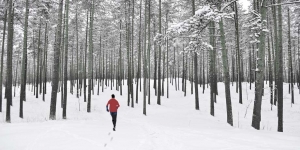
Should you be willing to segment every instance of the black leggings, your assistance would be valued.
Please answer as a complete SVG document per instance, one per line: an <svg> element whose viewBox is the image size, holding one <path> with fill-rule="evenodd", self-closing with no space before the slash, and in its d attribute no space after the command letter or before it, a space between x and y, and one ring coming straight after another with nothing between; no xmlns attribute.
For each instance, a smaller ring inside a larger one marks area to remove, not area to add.
<svg viewBox="0 0 300 150"><path fill-rule="evenodd" d="M111 112L112 120L112 122L115 129L117 118L117 112Z"/></svg>

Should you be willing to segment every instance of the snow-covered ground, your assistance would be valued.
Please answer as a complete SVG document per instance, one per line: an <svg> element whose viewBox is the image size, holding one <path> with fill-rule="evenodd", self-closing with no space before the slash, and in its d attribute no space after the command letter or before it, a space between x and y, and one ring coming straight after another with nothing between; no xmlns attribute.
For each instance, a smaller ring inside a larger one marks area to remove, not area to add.
<svg viewBox="0 0 300 150"><path fill-rule="evenodd" d="M75 95L68 94L67 120L62 120L62 110L60 106L60 93L58 94L57 111L57 120L49 120L50 102L50 94L51 88L49 83L47 91L46 101L42 102L42 95L37 100L31 91L27 92L27 100L24 104L24 119L18 118L19 110L19 91L13 100L12 115L12 123L9 124L5 122L5 110L6 100L4 100L3 108L4 110L0 115L0 150L97 150L101 149L144 150L197 150L201 149L210 150L218 149L239 150L300 150L300 97L298 89L295 90L295 104L291 106L290 99L288 92L288 85L284 83L284 133L277 133L277 110L274 106L272 111L269 102L269 90L265 88L265 96L263 97L261 130L256 130L251 127L252 114L253 110L254 88L250 92L248 83L243 83L243 104L238 104L238 95L235 91L235 84L231 88L231 93L233 108L233 112L234 128L226 123L226 112L224 84L219 82L219 93L215 107L215 118L209 114L210 103L209 98L209 89L206 89L203 95L201 86L200 91L200 110L196 112L194 96L190 91L190 85L187 86L188 92L186 98L182 91L175 91L175 86L170 86L170 98L162 97L162 106L156 105L156 97L154 97L154 90L151 91L151 105L147 105L147 116L142 115L142 93L140 93L139 103L135 104L133 108L127 106L127 93L126 86L123 90L123 97L118 92L107 87L104 93L100 92L99 97L96 93L92 97L92 113L86 113L86 104L83 100L83 96L78 100ZM105 105L113 92L121 105L118 112L117 127L117 131L112 131L112 125L110 113L106 112ZM27 89L30 90L28 85Z"/></svg>

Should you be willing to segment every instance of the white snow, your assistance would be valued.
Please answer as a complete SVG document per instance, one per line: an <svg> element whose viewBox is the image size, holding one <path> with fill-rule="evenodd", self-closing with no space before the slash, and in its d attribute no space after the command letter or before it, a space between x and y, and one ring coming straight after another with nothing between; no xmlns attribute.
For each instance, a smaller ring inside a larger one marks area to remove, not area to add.
<svg viewBox="0 0 300 150"><path fill-rule="evenodd" d="M5 100L3 106L4 111L0 115L0 150L97 150L101 149L144 150L197 150L201 149L210 150L228 149L235 150L300 150L300 98L298 90L295 87L295 104L291 106L290 97L288 93L288 85L284 83L284 133L277 133L277 111L276 106L271 107L269 100L269 92L268 86L266 83L262 105L262 113L261 130L256 130L251 127L254 97L254 83L250 92L249 87L249 83L243 83L243 104L239 104L238 99L238 95L235 91L235 83L231 88L231 92L234 126L232 127L226 123L226 111L224 85L223 83L218 83L219 91L215 105L215 118L209 114L210 102L208 88L202 95L202 87L199 88L200 100L200 111L195 110L195 104L194 95L191 95L190 88L190 84L187 85L187 96L185 97L182 91L175 91L175 86L170 86L170 98L162 97L162 106L156 105L156 97L154 97L154 90L151 91L151 105L147 105L147 116L142 115L142 94L140 94L139 104L135 104L135 108L127 107L127 89L123 86L123 96L120 96L118 92L107 87L104 92L97 96L97 86L95 86L95 95L92 96L92 113L86 113L86 104L81 97L79 100L74 95L68 94L67 120L63 120L61 116L62 110L60 107L60 93L58 94L57 109L57 120L49 121L50 99L50 93L51 89L49 84L47 91L46 101L43 103L41 94L37 100L31 91L27 91L28 96L27 100L24 104L24 119L18 118L19 100L19 91L13 101L12 114L12 123L5 123ZM117 127L117 131L112 131L112 126L110 114L105 110L105 106L112 93L116 94L116 98L118 99L121 106L118 113Z"/></svg>

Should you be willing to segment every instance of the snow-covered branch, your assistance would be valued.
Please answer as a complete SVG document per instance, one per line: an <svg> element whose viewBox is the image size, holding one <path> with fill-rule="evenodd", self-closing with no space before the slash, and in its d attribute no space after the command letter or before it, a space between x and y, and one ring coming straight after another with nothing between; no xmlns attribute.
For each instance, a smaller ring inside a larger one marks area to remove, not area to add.
<svg viewBox="0 0 300 150"><path fill-rule="evenodd" d="M163 44L166 38L167 39L171 40L175 38L184 36L188 36L192 38L202 33L203 30L208 26L211 21L219 22L220 19L224 17L225 18L229 18L234 14L230 13L224 13L219 11L215 8L208 6L202 6L200 9L195 12L195 15L184 21L171 26L168 30L167 29L166 35L157 34L154 39L156 43Z"/></svg>
<svg viewBox="0 0 300 150"><path fill-rule="evenodd" d="M300 1L297 1L293 2L287 2L278 4L274 4L266 6L266 7L270 7L275 6L284 5L293 4L300 3Z"/></svg>
<svg viewBox="0 0 300 150"><path fill-rule="evenodd" d="M226 8L233 3L239 0L231 0L233 1L226 3L228 4L224 4L226 5L221 8L221 12L223 12L225 8Z"/></svg>

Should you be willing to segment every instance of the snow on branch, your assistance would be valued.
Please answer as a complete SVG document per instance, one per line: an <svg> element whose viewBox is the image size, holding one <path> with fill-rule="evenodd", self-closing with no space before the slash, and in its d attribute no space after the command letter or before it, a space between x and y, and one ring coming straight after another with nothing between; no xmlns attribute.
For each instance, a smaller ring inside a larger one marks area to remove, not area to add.
<svg viewBox="0 0 300 150"><path fill-rule="evenodd" d="M287 2L278 4L274 4L266 6L266 7L270 7L275 6L284 5L293 4L300 3L300 1L296 1L292 2Z"/></svg>
<svg viewBox="0 0 300 150"><path fill-rule="evenodd" d="M202 6L200 9L195 12L195 15L184 21L171 26L167 31L166 35L157 34L154 39L156 43L163 44L166 38L167 39L171 40L178 37L183 36L188 36L192 38L193 38L194 35L199 35L208 25L211 21L219 22L220 19L224 17L227 18L232 18L232 13L223 13L219 11L215 8L208 6Z"/></svg>
<svg viewBox="0 0 300 150"><path fill-rule="evenodd" d="M249 24L247 26L250 30L251 34L250 37L251 39L250 43L260 43L260 41L258 40L261 34L261 32L269 33L269 31L267 27L267 22L266 20L262 20L262 18L260 14L255 11L252 10L251 13L254 15L252 19L249 19Z"/></svg>
<svg viewBox="0 0 300 150"><path fill-rule="evenodd" d="M223 12L225 8L229 6L233 3L239 0L232 0L232 1L227 3L226 5L225 3L225 6L221 8L221 12Z"/></svg>
<svg viewBox="0 0 300 150"><path fill-rule="evenodd" d="M213 50L213 47L209 44L207 42L203 42L202 39L198 39L196 40L190 41L187 47L185 47L185 50L188 52L199 52L196 50L203 50L207 49L209 50Z"/></svg>

